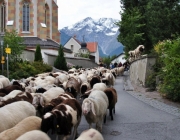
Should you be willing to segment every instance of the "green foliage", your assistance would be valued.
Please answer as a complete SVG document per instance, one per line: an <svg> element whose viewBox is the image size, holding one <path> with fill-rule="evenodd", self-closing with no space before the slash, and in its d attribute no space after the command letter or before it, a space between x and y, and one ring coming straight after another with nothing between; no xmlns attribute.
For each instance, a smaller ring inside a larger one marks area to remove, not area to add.
<svg viewBox="0 0 180 140"><path fill-rule="evenodd" d="M110 67L109 66L112 60L116 58L116 55L112 55L114 56L109 57L111 56L105 57L103 58L102 61L105 65L106 63L106 66Z"/></svg>
<svg viewBox="0 0 180 140"><path fill-rule="evenodd" d="M9 76L10 79L17 79L26 78L32 76L34 76L40 73L49 72L53 71L52 70L52 67L50 65L44 64L45 63L39 61L33 62L29 62L23 61L25 62L18 62L14 64L12 63L10 63L9 70L10 75Z"/></svg>
<svg viewBox="0 0 180 140"><path fill-rule="evenodd" d="M58 69L67 71L68 70L66 60L64 56L63 47L64 46L60 45L57 58L56 59L54 63L54 67Z"/></svg>
<svg viewBox="0 0 180 140"><path fill-rule="evenodd" d="M36 47L35 56L35 60L33 61L42 61L42 57L40 45L38 44Z"/></svg>
<svg viewBox="0 0 180 140"><path fill-rule="evenodd" d="M160 90L164 96L175 101L180 101L180 70L179 72L180 66L180 38L179 38L175 40L166 40L162 42L160 42L154 47L159 56L159 60L162 64L160 65L162 66L159 72L160 73L162 78L162 82L160 86Z"/></svg>
<svg viewBox="0 0 180 140"><path fill-rule="evenodd" d="M89 50L87 53L82 53L78 54L81 55L79 56L85 58L89 58L90 54Z"/></svg>
<svg viewBox="0 0 180 140"><path fill-rule="evenodd" d="M119 29L120 33L118 37L118 41L122 43L125 47L124 51L125 51L126 56L129 50L132 50L139 45L142 44L145 46L145 53L149 53L153 50L153 46L159 42L164 40L171 39L176 39L180 34L180 28L179 24L180 18L180 9L179 0L168 1L160 0L121 0L121 1L123 12L121 12L121 21L115 24L119 25ZM166 27L166 29L163 28Z"/></svg>
<svg viewBox="0 0 180 140"><path fill-rule="evenodd" d="M118 41L122 43L125 46L124 51L127 52L131 50L134 50L139 44L143 44L143 42L145 39L143 37L144 33L143 29L145 25L143 23L143 17L139 10L140 9L134 8L130 10L126 10L126 12L122 14L122 21L116 24L120 27L120 33L118 37Z"/></svg>
<svg viewBox="0 0 180 140"><path fill-rule="evenodd" d="M4 40L4 48L7 47L7 44L10 49L11 47L11 53L9 59L9 61L11 61L15 63L15 62L19 60L17 59L20 59L20 56L25 48L25 46L23 44L23 38L19 36L17 32L15 31L17 30L11 30L13 31L8 32L10 31L5 31Z"/></svg>

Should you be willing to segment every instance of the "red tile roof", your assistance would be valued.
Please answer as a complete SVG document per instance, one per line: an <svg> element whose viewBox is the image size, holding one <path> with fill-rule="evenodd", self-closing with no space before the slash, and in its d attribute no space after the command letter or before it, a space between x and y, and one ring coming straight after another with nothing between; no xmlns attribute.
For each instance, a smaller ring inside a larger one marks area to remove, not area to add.
<svg viewBox="0 0 180 140"><path fill-rule="evenodd" d="M92 53L96 52L97 48L97 42L87 42L87 49Z"/></svg>

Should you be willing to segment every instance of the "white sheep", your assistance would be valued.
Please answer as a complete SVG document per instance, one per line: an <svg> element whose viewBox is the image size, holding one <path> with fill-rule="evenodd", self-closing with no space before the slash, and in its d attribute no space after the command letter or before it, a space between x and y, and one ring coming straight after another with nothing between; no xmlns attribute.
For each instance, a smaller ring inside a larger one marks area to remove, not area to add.
<svg viewBox="0 0 180 140"><path fill-rule="evenodd" d="M16 139L17 140L51 140L47 134L39 130L33 130L28 132L27 132Z"/></svg>
<svg viewBox="0 0 180 140"><path fill-rule="evenodd" d="M7 95L3 97L0 97L0 101L5 101L11 98L13 98L17 95L21 93L24 93L20 90L14 90L12 91Z"/></svg>
<svg viewBox="0 0 180 140"><path fill-rule="evenodd" d="M93 90L90 94L88 98L84 99L82 105L82 111L89 125L89 128L91 128L92 123L95 123L96 125L96 129L100 131L101 133L102 131L102 129L103 119L105 122L107 109L109 105L109 102L107 96L103 91L97 90Z"/></svg>
<svg viewBox="0 0 180 140"><path fill-rule="evenodd" d="M0 138L3 138L3 140L14 140L18 138L20 136L29 131L36 130L40 130L41 124L42 119L39 117L34 116L30 116L26 118L21 121L13 127L4 131L0 133Z"/></svg>
<svg viewBox="0 0 180 140"><path fill-rule="evenodd" d="M113 74L111 72L107 72L102 75L106 77L102 78L102 81L104 81L108 84L107 85L111 87L112 86L114 86L115 82L115 78Z"/></svg>
<svg viewBox="0 0 180 140"><path fill-rule="evenodd" d="M4 76L0 77L0 82L2 87L0 88L8 87L6 86L10 85L10 80L6 77L2 77Z"/></svg>
<svg viewBox="0 0 180 140"><path fill-rule="evenodd" d="M1 115L0 124L0 132L1 132L7 129L11 128L21 121L22 120L27 117L32 116L36 116L36 111L33 105L26 101L17 101L19 102L15 102L7 105L1 108L0 109L0 117Z"/></svg>
<svg viewBox="0 0 180 140"><path fill-rule="evenodd" d="M64 89L63 89L59 87L53 87L51 88L42 94L40 94L38 93L33 96L33 100L32 103L36 108L40 105L39 104L43 107L48 104L51 100L57 97L61 94L65 92Z"/></svg>
<svg viewBox="0 0 180 140"><path fill-rule="evenodd" d="M142 52L143 52L145 48L144 45L140 45L134 50L135 52L135 59L139 58L140 57Z"/></svg>
<svg viewBox="0 0 180 140"><path fill-rule="evenodd" d="M101 133L98 131L92 128L87 130L86 130L82 132L78 138L75 140L104 140L104 139Z"/></svg>

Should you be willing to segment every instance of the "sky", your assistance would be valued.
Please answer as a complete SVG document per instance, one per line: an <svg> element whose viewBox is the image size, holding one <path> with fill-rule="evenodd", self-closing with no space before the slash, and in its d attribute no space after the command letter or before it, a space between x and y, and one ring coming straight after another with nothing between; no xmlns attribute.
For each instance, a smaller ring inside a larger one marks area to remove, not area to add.
<svg viewBox="0 0 180 140"><path fill-rule="evenodd" d="M120 9L120 0L57 0L58 8L58 29L63 29L61 28L66 27L76 23L86 18L86 17L90 17L94 19L105 18L112 18L121 20L120 19L120 13L119 15Z"/></svg>

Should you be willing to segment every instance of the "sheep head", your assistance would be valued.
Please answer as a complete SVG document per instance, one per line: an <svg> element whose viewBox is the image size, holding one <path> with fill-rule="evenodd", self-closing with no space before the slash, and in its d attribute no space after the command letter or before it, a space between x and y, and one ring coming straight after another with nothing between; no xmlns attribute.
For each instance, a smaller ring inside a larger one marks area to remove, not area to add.
<svg viewBox="0 0 180 140"><path fill-rule="evenodd" d="M82 106L83 114L86 115L92 111L93 114L96 115L95 111L94 104L92 101L88 100L85 99L83 102Z"/></svg>

